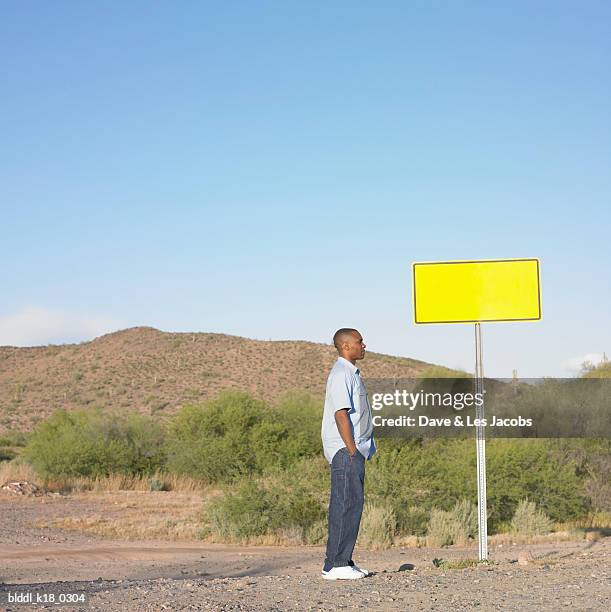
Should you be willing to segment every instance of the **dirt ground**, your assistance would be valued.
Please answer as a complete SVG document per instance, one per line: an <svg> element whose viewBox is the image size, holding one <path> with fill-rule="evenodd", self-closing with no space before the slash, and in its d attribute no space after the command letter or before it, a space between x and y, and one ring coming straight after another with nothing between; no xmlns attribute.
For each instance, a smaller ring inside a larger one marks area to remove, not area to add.
<svg viewBox="0 0 611 612"><path fill-rule="evenodd" d="M458 569L436 567L433 559L454 560L478 558L476 548L395 548L385 551L356 550L355 560L374 574L360 581L332 582L321 579L320 572L324 552L322 547L245 547L203 543L197 540L125 540L52 527L54 520L111 511L100 507L102 496L84 495L45 497L0 496L0 610L22 610L28 607L118 611L131 610L329 610L346 609L379 610L607 610L611 609L611 586L609 578L611 538L540 544L491 546L490 564ZM531 557L525 565L518 563L526 555Z"/></svg>

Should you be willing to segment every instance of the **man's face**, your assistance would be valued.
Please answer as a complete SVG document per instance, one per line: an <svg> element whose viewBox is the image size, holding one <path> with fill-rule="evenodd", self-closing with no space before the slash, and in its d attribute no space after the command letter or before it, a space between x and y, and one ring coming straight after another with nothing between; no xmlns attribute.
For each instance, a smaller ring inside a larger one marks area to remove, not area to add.
<svg viewBox="0 0 611 612"><path fill-rule="evenodd" d="M365 350L366 346L360 333L356 332L351 334L351 339L343 343L343 347L346 357L350 360L359 360L364 358L365 354Z"/></svg>

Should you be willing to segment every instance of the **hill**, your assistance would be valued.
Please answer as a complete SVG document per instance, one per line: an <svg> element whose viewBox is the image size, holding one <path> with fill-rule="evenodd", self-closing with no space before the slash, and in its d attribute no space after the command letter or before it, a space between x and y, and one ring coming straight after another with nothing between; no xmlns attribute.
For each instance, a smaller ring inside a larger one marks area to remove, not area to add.
<svg viewBox="0 0 611 612"><path fill-rule="evenodd" d="M0 432L10 429L29 431L37 421L47 416L59 407L69 409L95 406L132 410L149 413L171 413L184 404L201 401L214 397L223 389L246 390L261 398L272 400L288 390L305 390L322 396L328 371L336 357L336 350L330 345L301 341L261 341L216 333L170 333L147 327L136 327L108 334L85 343L21 348L0 346ZM362 363L363 377L405 377L417 375L429 366L426 362L368 352Z"/></svg>

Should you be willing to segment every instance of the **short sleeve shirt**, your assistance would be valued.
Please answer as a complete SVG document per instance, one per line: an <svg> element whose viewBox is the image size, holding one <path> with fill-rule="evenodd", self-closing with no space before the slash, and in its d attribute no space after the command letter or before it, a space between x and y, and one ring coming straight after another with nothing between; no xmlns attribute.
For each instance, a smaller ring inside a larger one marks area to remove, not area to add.
<svg viewBox="0 0 611 612"><path fill-rule="evenodd" d="M354 439L358 450L367 459L371 458L376 450L373 438L373 426L372 413L364 383L360 375L360 370L348 360L339 357L328 376L321 432L324 453L327 460L330 464L336 452L345 446L335 422L335 411L343 409L347 409L352 427Z"/></svg>

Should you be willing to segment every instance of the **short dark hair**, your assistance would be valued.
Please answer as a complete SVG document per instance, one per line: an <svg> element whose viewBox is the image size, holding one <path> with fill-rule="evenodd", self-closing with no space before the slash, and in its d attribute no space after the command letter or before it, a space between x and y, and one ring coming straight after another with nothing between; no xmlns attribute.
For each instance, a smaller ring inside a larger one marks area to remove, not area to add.
<svg viewBox="0 0 611 612"><path fill-rule="evenodd" d="M339 328L335 333L333 337L333 343L337 350L340 351L341 345L347 339L347 335L358 334L358 330L351 328Z"/></svg>

